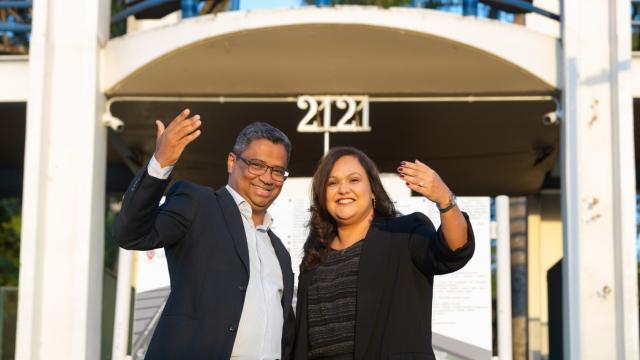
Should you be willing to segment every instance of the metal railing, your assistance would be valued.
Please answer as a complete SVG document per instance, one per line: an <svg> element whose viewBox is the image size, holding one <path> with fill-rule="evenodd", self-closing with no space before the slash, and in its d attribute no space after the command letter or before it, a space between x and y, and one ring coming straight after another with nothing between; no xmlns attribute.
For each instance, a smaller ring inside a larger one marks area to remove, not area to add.
<svg viewBox="0 0 640 360"><path fill-rule="evenodd" d="M532 5L532 0L300 0L300 6L318 6L318 7L355 4L360 5L372 5L386 7L400 6L404 7L425 8L458 13L467 16L494 18L503 21L514 22L514 16L529 13L535 13L559 21L559 15ZM157 19L180 9L183 18L191 17L224 11L231 11L243 9L243 0L112 0L111 34L112 38L126 33L126 20L130 15L140 19ZM28 45L30 41L32 0L0 0L0 54L24 54L28 52ZM638 25L634 24L634 30Z"/></svg>
<svg viewBox="0 0 640 360"><path fill-rule="evenodd" d="M31 11L33 3L32 0L0 0L0 54L27 54L29 39L31 28Z"/></svg>
<svg viewBox="0 0 640 360"><path fill-rule="evenodd" d="M301 5L314 5L319 7L339 5L358 4L366 4L386 7L399 6L434 9L449 12L456 12L466 16L486 17L500 19L504 21L513 21L513 15L535 13L560 22L559 15L534 6L530 1L520 0L359 0L301 0ZM160 18L174 11L181 10L183 18L191 17L224 11L232 11L242 9L242 0L112 0L111 35L115 37L126 33L126 19L130 16L145 19ZM27 54L30 37L33 0L0 0L0 54ZM640 0L630 0L631 11L632 51L640 51Z"/></svg>
<svg viewBox="0 0 640 360"><path fill-rule="evenodd" d="M464 15L486 17L499 17L501 12L518 14L529 13L536 13L560 21L559 15L533 5L531 1L523 0L301 0L300 5L314 5L320 7L340 5L369 5L387 7L398 6L420 8L428 8L454 12L458 10ZM180 8L184 17L191 17L219 11L232 11L241 9L242 0L144 0L131 5L112 17L112 22L123 21L128 16L144 16L153 8L164 8L156 12L157 16L162 16Z"/></svg>

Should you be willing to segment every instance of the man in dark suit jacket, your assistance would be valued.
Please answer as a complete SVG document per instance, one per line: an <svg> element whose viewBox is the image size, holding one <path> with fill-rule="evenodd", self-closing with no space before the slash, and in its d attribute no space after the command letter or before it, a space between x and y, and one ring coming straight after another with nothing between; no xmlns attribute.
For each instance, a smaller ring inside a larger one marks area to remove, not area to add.
<svg viewBox="0 0 640 360"><path fill-rule="evenodd" d="M285 133L265 123L253 123L241 131L227 160L228 185L217 190L180 180L170 189L162 206L157 206L169 182L169 174L186 146L200 135L200 116L189 117L189 111L185 110L166 127L158 120L156 150L148 166L137 174L124 197L121 211L113 227L113 236L120 246L127 249L146 250L164 247L171 281L171 291L146 354L146 359L291 359L295 323L292 309L293 277L290 257L282 242L269 230L272 220L267 209L278 195L286 178L291 144Z"/></svg>

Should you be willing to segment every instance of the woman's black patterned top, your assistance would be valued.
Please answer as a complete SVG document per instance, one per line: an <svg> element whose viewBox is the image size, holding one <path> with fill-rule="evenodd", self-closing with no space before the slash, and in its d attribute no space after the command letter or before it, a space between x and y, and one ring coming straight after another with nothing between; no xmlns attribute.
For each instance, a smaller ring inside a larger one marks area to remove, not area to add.
<svg viewBox="0 0 640 360"><path fill-rule="evenodd" d="M354 349L357 291L357 283L360 257L364 241L359 241L348 248L341 250L331 250L326 259L315 271L315 278L308 290L308 313L309 359L353 359Z"/></svg>

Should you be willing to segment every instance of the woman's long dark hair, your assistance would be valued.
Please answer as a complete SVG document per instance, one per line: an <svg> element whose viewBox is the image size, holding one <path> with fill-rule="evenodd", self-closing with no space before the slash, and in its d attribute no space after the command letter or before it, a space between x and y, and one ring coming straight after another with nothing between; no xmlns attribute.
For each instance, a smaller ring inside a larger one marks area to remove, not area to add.
<svg viewBox="0 0 640 360"><path fill-rule="evenodd" d="M331 242L337 235L337 223L327 210L326 201L326 191L328 179L335 164L339 159L345 156L352 156L356 158L365 170L375 199L374 217L396 217L397 213L393 204L383 186L375 163L364 152L352 147L337 147L332 149L320 160L312 180L312 202L310 210L311 214L309 224L310 232L304 245L304 255L300 266L302 271L313 269L320 265L329 251Z"/></svg>

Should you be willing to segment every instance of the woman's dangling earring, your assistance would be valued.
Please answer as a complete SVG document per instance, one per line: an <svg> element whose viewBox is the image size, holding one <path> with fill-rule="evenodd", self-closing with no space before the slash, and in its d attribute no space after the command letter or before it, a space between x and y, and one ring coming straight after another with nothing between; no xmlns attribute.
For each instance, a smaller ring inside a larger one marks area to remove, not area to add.
<svg viewBox="0 0 640 360"><path fill-rule="evenodd" d="M376 201L375 197L372 197L372 202L374 210L376 207Z"/></svg>

